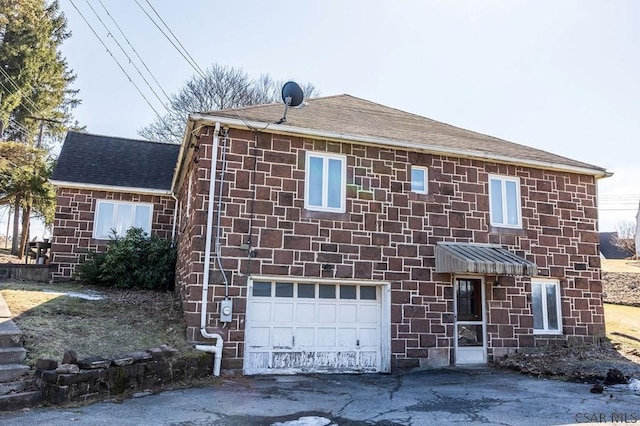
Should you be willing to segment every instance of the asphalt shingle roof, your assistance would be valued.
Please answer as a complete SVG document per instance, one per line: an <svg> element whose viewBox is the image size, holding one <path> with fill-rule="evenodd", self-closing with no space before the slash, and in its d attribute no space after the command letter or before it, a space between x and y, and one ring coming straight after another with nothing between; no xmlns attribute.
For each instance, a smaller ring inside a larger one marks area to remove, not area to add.
<svg viewBox="0 0 640 426"><path fill-rule="evenodd" d="M292 109L288 111L285 125L353 136L371 137L394 141L408 142L429 147L441 147L446 150L461 150L477 154L480 159L488 155L501 156L527 161L550 163L559 165L605 171L602 167L596 166L509 141L464 129L345 94L307 100L307 106L301 109ZM282 104L270 104L216 111L206 113L213 116L269 123L275 123L283 114L284 109Z"/></svg>
<svg viewBox="0 0 640 426"><path fill-rule="evenodd" d="M70 131L66 137L51 180L74 183L161 190L170 190L172 178L180 147L179 145L97 135Z"/></svg>

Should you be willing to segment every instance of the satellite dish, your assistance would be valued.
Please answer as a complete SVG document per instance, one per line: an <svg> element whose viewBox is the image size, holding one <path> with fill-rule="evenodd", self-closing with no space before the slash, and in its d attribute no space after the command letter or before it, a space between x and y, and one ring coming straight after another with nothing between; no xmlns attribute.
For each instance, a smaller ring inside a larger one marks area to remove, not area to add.
<svg viewBox="0 0 640 426"><path fill-rule="evenodd" d="M282 99L285 105L284 116L275 124L281 124L286 122L286 117L288 109L294 107L292 108L303 106L304 94L302 89L296 82L290 81L283 85L282 92Z"/></svg>
<svg viewBox="0 0 640 426"><path fill-rule="evenodd" d="M304 96L303 91L301 87L296 83L291 80L283 85L282 92L282 99L287 107L296 107L303 103Z"/></svg>

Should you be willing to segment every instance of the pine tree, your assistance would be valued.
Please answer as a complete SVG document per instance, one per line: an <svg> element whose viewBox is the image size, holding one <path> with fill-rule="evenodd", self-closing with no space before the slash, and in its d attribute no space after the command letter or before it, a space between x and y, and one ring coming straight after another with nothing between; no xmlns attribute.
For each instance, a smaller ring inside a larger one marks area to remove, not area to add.
<svg viewBox="0 0 640 426"><path fill-rule="evenodd" d="M75 125L71 111L79 102L76 98L77 92L70 87L76 77L68 66L59 49L63 41L69 37L66 18L60 9L58 0L50 2L43 0L0 0L0 139L18 141L28 145L22 153L14 149L5 160L20 165L24 160L30 168L25 174L17 177L16 173L26 171L19 167L0 178L0 204L12 205L23 210L22 240L20 246L24 247L28 234L28 225L31 212L50 210L50 191L43 186L51 171L45 152L33 148L45 146L46 137L60 137L68 127ZM22 255L23 249L19 250L14 238L13 254ZM20 225L14 221L14 228ZM44 125L47 132L43 135Z"/></svg>

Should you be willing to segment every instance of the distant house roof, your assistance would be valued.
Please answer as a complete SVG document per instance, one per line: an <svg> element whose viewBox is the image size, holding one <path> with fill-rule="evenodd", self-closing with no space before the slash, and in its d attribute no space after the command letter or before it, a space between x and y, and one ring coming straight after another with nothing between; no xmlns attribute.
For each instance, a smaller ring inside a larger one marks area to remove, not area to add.
<svg viewBox="0 0 640 426"><path fill-rule="evenodd" d="M312 135L314 131L319 138L328 134L376 143L398 146L460 156L528 164L539 168L565 170L598 176L607 176L611 175L604 168L571 159L544 151L457 127L345 94L307 100L306 107L299 109L293 108L288 110L285 123L279 124L275 123L283 116L284 108L283 104L271 104L216 111L192 115L191 120L199 120L220 121L228 124L234 122L239 126L253 122L253 126L271 124L263 130L267 132L285 132Z"/></svg>
<svg viewBox="0 0 640 426"><path fill-rule="evenodd" d="M634 253L629 250L626 250L616 246L613 243L618 236L618 232L599 232L599 240L600 252L603 257L607 259L625 259L634 255Z"/></svg>
<svg viewBox="0 0 640 426"><path fill-rule="evenodd" d="M61 186L88 187L125 190L130 189L145 190L149 192L168 193L171 188L172 177L180 147L178 145L97 135L70 131L66 137L51 180L53 184Z"/></svg>

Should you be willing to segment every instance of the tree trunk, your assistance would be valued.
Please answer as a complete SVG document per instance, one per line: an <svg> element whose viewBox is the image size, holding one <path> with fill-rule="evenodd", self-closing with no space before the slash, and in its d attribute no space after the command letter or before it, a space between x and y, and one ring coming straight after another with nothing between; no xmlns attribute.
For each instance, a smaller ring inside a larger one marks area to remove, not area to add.
<svg viewBox="0 0 640 426"><path fill-rule="evenodd" d="M18 255L18 249L19 243L18 239L19 235L20 217L20 201L21 201L19 196L17 196L14 207L13 231L12 238L12 243L11 254Z"/></svg>
<svg viewBox="0 0 640 426"><path fill-rule="evenodd" d="M7 249L8 248L9 234L11 221L12 207L13 206L9 206L8 209L7 223L7 227L5 235L5 247L3 248Z"/></svg>
<svg viewBox="0 0 640 426"><path fill-rule="evenodd" d="M30 217L31 205L29 204L23 209L22 224L22 233L20 246L20 250L18 256L19 259L22 259L22 256L25 252L26 247L29 237Z"/></svg>

